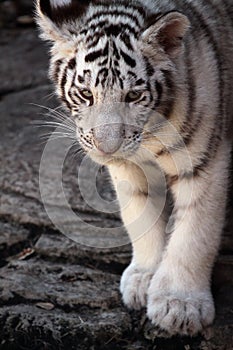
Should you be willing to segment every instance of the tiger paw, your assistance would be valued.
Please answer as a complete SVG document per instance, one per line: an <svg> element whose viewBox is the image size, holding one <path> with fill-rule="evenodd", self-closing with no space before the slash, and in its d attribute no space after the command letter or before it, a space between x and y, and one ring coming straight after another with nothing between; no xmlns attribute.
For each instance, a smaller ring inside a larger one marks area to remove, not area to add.
<svg viewBox="0 0 233 350"><path fill-rule="evenodd" d="M154 325L167 332L170 336L177 335L193 336L197 334L213 322L215 313L213 301L211 294L208 292L193 293L188 295L170 292L168 291L160 295L160 290L152 290L150 286L148 296L147 315Z"/></svg>
<svg viewBox="0 0 233 350"><path fill-rule="evenodd" d="M146 306L147 302L147 294L150 282L152 277L154 273L150 271L143 270L139 268L135 264L131 264L124 272L121 279L120 290L122 294L123 302L128 308L138 310Z"/></svg>

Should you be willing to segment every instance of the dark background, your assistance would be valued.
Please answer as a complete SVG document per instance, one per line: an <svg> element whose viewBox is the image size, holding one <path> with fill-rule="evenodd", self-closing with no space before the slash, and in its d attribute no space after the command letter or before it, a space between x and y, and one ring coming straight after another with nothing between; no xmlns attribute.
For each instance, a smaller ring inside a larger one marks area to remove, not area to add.
<svg viewBox="0 0 233 350"><path fill-rule="evenodd" d="M129 350L133 349L224 350L233 349L233 240L232 236L233 222L232 216L233 212L230 200L221 251L214 270L213 287L217 310L215 324L202 335L194 339L184 338L163 339L158 337L158 333L145 321L144 313L130 313L123 307L118 289L121 273L130 261L130 245L112 249L94 249L76 244L57 231L46 215L39 193L38 174L40 160L44 145L39 134L46 132L32 123L38 120L48 120L47 111L38 105L54 108L59 104L51 94L54 90L47 78L48 59L46 45L38 39L38 33L32 19L32 1L1 1L0 6L0 180L0 349L31 349L35 350L56 349L122 349ZM67 198L74 211L80 214L87 222L97 226L108 227L120 226L119 216L97 213L84 203L77 187L77 169L80 159L72 157L66 161L63 179ZM97 186L104 197L112 198L113 192L108 183L104 169Z"/></svg>

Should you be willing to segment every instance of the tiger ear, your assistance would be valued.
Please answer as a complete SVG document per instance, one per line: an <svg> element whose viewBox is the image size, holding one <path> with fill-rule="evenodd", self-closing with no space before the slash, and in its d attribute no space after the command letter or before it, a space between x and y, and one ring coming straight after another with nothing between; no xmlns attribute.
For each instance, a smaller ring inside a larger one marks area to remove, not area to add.
<svg viewBox="0 0 233 350"><path fill-rule="evenodd" d="M70 35L69 29L71 29L73 23L77 21L86 11L91 1L77 0L36 0L36 19L38 24L41 29L42 33L41 37L46 40L50 41L55 42L62 40L62 41ZM63 23L66 23L66 27L64 31Z"/></svg>
<svg viewBox="0 0 233 350"><path fill-rule="evenodd" d="M173 58L177 56L182 52L183 46L183 41L184 37L190 26L190 22L186 16L178 12L174 11L167 14L160 16L152 25L150 20L150 24L148 28L143 32L142 37L143 42L148 45L153 46L156 44L163 48L166 53Z"/></svg>

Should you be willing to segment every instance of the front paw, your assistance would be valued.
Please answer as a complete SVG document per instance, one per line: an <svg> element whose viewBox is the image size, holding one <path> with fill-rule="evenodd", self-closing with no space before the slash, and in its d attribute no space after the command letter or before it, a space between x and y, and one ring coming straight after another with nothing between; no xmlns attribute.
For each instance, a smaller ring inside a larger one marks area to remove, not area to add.
<svg viewBox="0 0 233 350"><path fill-rule="evenodd" d="M150 271L142 270L132 263L124 272L121 279L120 290L122 294L123 302L128 308L138 310L146 306L147 302L147 293L151 279L154 274Z"/></svg>
<svg viewBox="0 0 233 350"><path fill-rule="evenodd" d="M148 292L148 297L147 314L152 323L168 333L171 336L178 334L188 336L193 336L199 333L204 328L208 326L213 322L215 313L214 305L212 295L208 290L206 291L196 292L192 291L189 293L183 292L179 289L169 288L162 290L157 289L156 283L151 282Z"/></svg>

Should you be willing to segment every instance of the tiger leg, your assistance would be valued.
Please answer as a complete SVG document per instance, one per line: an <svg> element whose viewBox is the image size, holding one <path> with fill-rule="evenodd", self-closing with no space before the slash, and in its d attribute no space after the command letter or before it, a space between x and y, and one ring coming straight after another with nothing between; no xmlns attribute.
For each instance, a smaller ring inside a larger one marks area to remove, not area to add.
<svg viewBox="0 0 233 350"><path fill-rule="evenodd" d="M191 179L183 179L173 185L172 190L175 200L176 220L174 229L160 265L152 279L148 292L148 316L152 323L167 331L171 335L177 334L186 335L194 335L213 322L215 312L210 283L213 264L219 247L221 232L223 230L227 192L229 153L229 145L225 144L219 149L218 153L207 169Z"/></svg>
<svg viewBox="0 0 233 350"><path fill-rule="evenodd" d="M123 221L131 240L133 249L133 254L131 263L122 275L120 288L125 305L134 309L139 309L146 306L147 298L147 292L150 281L161 260L165 242L164 243L165 221L161 212L156 213L153 201L149 198L148 194L142 191L142 184L143 178L142 174L138 173L136 169L119 167L116 168L110 167L110 171L117 193L121 209L121 213Z"/></svg>

